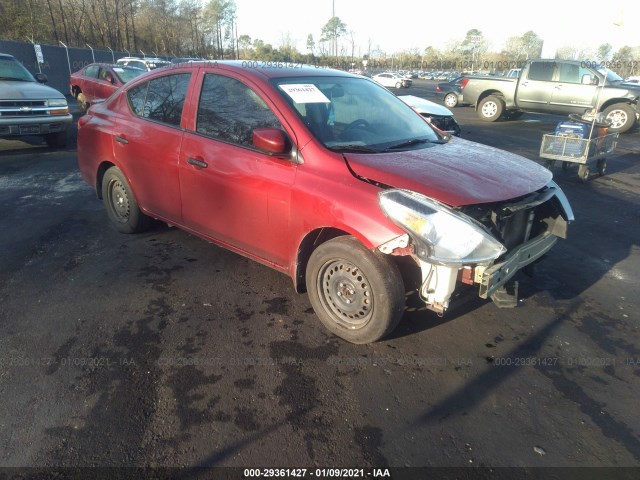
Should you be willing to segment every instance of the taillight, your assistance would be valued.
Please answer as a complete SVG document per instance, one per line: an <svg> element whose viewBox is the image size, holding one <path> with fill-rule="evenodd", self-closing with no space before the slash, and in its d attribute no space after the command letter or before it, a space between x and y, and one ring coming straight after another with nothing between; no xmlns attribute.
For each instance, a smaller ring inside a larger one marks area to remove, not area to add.
<svg viewBox="0 0 640 480"><path fill-rule="evenodd" d="M439 85L436 86L436 91L440 92L439 91L441 90Z"/></svg>
<svg viewBox="0 0 640 480"><path fill-rule="evenodd" d="M464 89L469 80L468 78L464 78L463 80L462 78L461 85L461 89Z"/></svg>

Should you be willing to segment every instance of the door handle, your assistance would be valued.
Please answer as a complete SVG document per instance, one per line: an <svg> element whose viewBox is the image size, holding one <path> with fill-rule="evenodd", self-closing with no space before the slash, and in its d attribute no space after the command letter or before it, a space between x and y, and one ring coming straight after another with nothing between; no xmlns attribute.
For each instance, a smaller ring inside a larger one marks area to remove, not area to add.
<svg viewBox="0 0 640 480"><path fill-rule="evenodd" d="M192 165L203 168L207 168L208 166L209 165L205 162L196 158L188 157L187 162Z"/></svg>
<svg viewBox="0 0 640 480"><path fill-rule="evenodd" d="M115 136L115 141L123 144L127 144L129 143L127 139L121 136Z"/></svg>

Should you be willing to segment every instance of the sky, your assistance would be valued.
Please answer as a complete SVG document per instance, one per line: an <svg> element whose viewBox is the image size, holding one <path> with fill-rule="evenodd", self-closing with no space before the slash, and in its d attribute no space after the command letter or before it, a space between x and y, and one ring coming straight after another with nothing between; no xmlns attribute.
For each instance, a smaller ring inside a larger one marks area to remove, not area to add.
<svg viewBox="0 0 640 480"><path fill-rule="evenodd" d="M600 2L567 0L538 0L527 2L517 2L505 0L461 0L457 2L418 0L406 0L399 2L370 0L236 0L238 35L248 34L252 39L258 38L277 47L288 37L293 40L299 51L306 52L306 38L311 33L317 44L323 26L332 17L332 5L335 4L335 13L347 26L347 31L353 31L356 44L356 56L367 53L369 41L374 49L378 47L388 54L416 48L422 51L428 46L444 50L449 42L463 40L467 31L474 28L480 30L489 42L491 51L500 51L508 37L520 36L531 29L545 41L543 56L554 53L556 48L569 45L596 50L599 45L609 42L616 50L623 45L640 46L640 0L609 0Z"/></svg>

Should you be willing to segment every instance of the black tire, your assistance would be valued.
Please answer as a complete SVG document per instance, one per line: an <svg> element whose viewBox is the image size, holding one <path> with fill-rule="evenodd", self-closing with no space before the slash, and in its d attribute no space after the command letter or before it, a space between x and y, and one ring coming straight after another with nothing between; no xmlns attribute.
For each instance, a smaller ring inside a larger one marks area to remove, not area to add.
<svg viewBox="0 0 640 480"><path fill-rule="evenodd" d="M562 164L562 170L567 171L569 170L571 163L567 161L563 161Z"/></svg>
<svg viewBox="0 0 640 480"><path fill-rule="evenodd" d="M631 129L635 125L636 119L635 113L633 109L630 105L623 103L619 103L607 107L604 111L604 117L612 123L609 128L609 132L616 133L623 133Z"/></svg>
<svg viewBox="0 0 640 480"><path fill-rule="evenodd" d="M494 122L500 119L504 111L505 105L502 99L494 95L490 95L479 102L477 109L477 113L481 120L489 122Z"/></svg>
<svg viewBox="0 0 640 480"><path fill-rule="evenodd" d="M121 171L116 167L111 167L105 173L102 183L102 196L109 219L119 232L128 234L141 232L148 228L152 222L151 218L146 215L141 211L129 185Z"/></svg>
<svg viewBox="0 0 640 480"><path fill-rule="evenodd" d="M68 136L66 131L61 132L53 133L44 135L44 139L46 143L49 148L61 148L66 146L68 141Z"/></svg>
<svg viewBox="0 0 640 480"><path fill-rule="evenodd" d="M605 159L599 159L597 162L597 169L598 173L600 176L604 176L606 172L607 164L607 160Z"/></svg>
<svg viewBox="0 0 640 480"><path fill-rule="evenodd" d="M455 108L458 104L458 95L455 93L449 93L447 94L446 94L443 101L446 107L451 108Z"/></svg>
<svg viewBox="0 0 640 480"><path fill-rule="evenodd" d="M360 344L372 343L388 335L398 324L404 311L405 290L402 278L397 266L389 257L377 251L373 252L368 250L354 237L344 236L327 241L318 247L310 257L306 272L306 282L310 301L317 315L325 327L334 334L351 343Z"/></svg>

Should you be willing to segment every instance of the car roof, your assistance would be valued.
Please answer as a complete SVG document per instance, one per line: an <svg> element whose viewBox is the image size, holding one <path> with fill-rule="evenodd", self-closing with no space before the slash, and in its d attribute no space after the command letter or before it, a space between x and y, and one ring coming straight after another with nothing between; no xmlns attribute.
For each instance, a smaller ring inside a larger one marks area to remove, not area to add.
<svg viewBox="0 0 640 480"><path fill-rule="evenodd" d="M183 64L175 64L182 68L193 69L203 66L217 66L224 70L228 70L260 77L265 79L298 77L321 76L325 77L338 76L343 77L362 78L362 76L331 68L297 63L279 62L248 61L232 60L207 60L203 61L196 61Z"/></svg>

